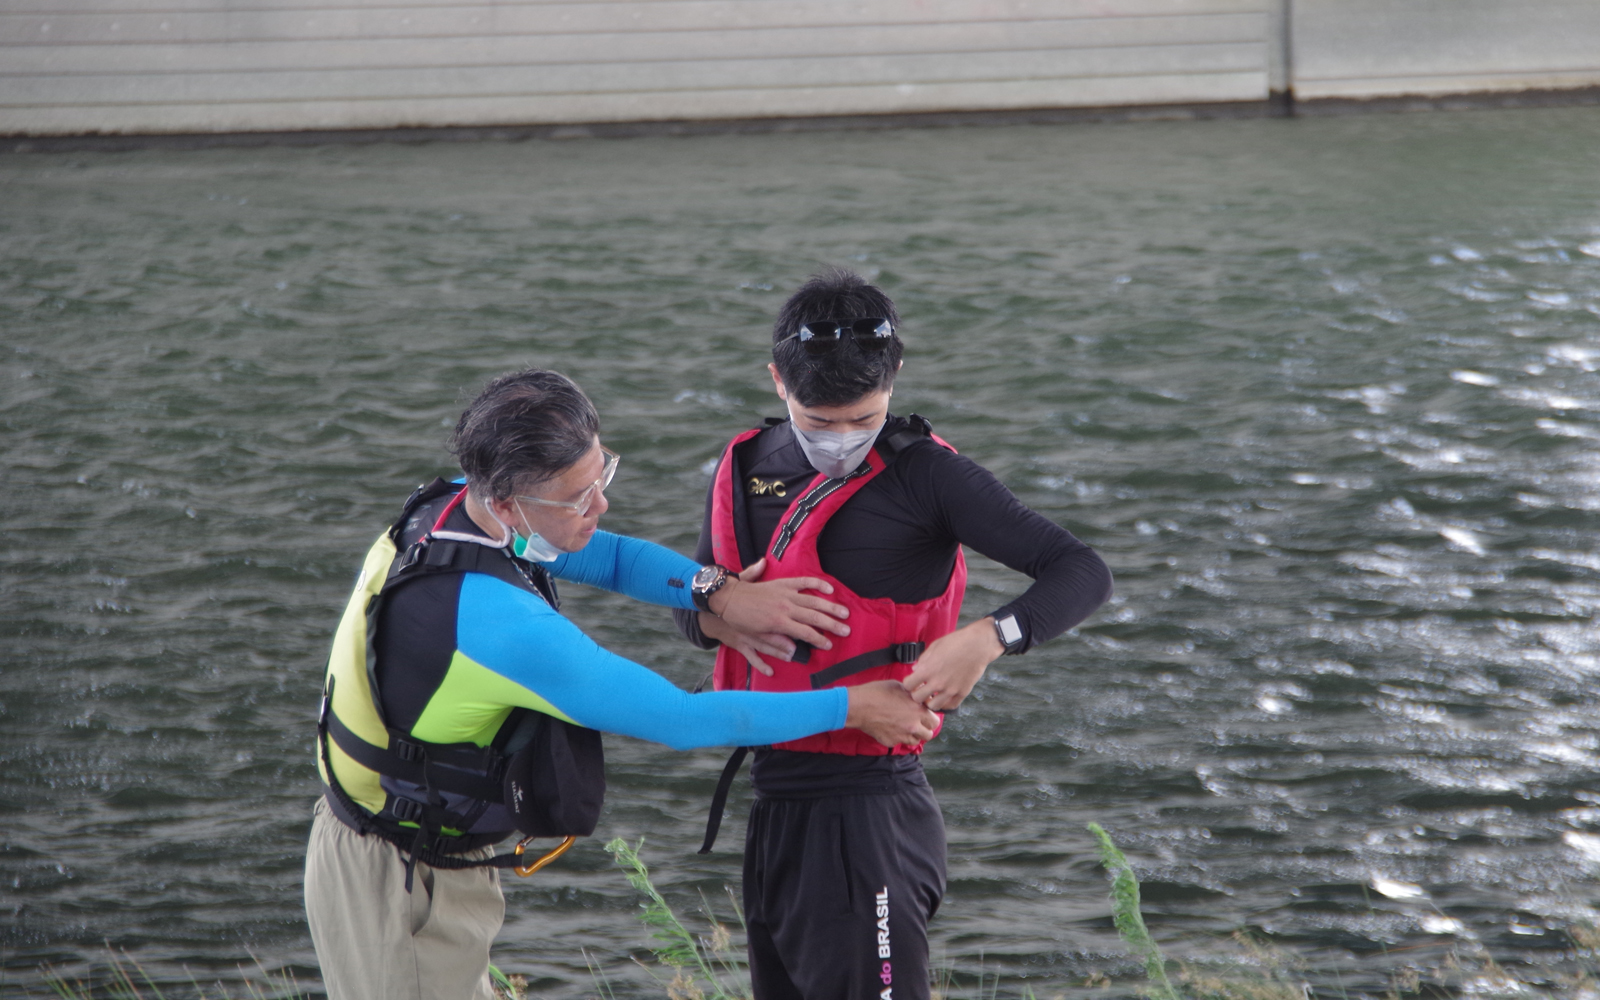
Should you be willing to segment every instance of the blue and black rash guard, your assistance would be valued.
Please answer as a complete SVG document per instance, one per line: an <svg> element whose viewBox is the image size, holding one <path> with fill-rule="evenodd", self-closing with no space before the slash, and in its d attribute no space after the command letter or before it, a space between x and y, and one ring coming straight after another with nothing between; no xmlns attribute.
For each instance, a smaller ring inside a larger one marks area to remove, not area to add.
<svg viewBox="0 0 1600 1000"><path fill-rule="evenodd" d="M676 749L718 745L756 745L785 741L843 726L849 699L845 688L790 694L735 692L689 694L643 666L605 650L536 595L484 574L458 573L421 578L396 590L387 600L375 637L378 688L388 724L427 742L488 744L513 707L531 708L587 727L667 744ZM601 531L581 550L544 565L555 578L591 585L671 608L692 609L687 582L699 567L690 560L653 543ZM450 531L484 535L459 507L443 526ZM402 551L422 533L414 521L399 539Z"/></svg>

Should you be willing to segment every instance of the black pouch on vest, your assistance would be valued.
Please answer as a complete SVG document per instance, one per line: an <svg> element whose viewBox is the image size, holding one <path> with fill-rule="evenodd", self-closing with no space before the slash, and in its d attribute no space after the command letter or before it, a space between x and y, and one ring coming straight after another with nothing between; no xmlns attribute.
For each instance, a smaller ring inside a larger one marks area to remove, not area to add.
<svg viewBox="0 0 1600 1000"><path fill-rule="evenodd" d="M513 814L517 828L528 837L591 836L598 822L606 787L601 733L530 710L510 744L516 747L507 760L504 778L504 805Z"/></svg>

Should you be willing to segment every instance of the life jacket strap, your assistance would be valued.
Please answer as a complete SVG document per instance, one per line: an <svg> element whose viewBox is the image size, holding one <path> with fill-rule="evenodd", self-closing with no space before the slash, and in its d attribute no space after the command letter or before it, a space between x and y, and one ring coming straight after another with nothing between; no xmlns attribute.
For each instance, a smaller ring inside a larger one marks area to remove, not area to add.
<svg viewBox="0 0 1600 1000"><path fill-rule="evenodd" d="M822 689L842 679L873 668L896 663L908 664L915 663L926 649L926 644L920 641L913 641L893 645L854 656L810 675L810 681L812 689Z"/></svg>
<svg viewBox="0 0 1600 1000"><path fill-rule="evenodd" d="M698 854L710 854L717 838L731 786L751 748L747 747L738 747L731 754L719 778L712 801L704 840Z"/></svg>
<svg viewBox="0 0 1600 1000"><path fill-rule="evenodd" d="M326 718L326 730L333 743L360 765L382 774L420 785L431 785L441 790L491 802L503 802L504 755L491 748L479 748L471 744L433 744L398 735L398 731L390 729L391 747L385 748L373 745L351 731L330 708ZM440 770L441 766L463 770ZM415 818L396 815L400 820Z"/></svg>

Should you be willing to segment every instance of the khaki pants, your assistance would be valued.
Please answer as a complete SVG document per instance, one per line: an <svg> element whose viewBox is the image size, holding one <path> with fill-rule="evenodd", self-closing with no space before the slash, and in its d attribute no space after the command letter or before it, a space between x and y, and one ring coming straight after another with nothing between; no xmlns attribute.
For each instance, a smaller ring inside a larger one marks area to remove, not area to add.
<svg viewBox="0 0 1600 1000"><path fill-rule="evenodd" d="M490 944L504 922L504 901L496 868L445 870L417 864L412 893L405 892L405 867L397 847L375 836L362 836L335 817L321 797L316 802L305 872L305 901L308 920L329 1000L494 1000L488 969ZM485 857L494 851L486 847L474 854Z"/></svg>

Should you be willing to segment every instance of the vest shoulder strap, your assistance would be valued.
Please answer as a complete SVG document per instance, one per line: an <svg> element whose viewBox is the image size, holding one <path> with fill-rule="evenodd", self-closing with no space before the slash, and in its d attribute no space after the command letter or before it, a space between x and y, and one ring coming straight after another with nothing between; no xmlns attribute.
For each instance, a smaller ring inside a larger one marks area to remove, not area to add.
<svg viewBox="0 0 1600 1000"><path fill-rule="evenodd" d="M409 522L419 508L442 497L450 495L464 488L462 484L448 482L437 476L432 482L419 485L408 497L403 505L401 514L389 529L390 538L398 544Z"/></svg>
<svg viewBox="0 0 1600 1000"><path fill-rule="evenodd" d="M394 560L379 596L385 596L398 587L420 577L445 573L462 573L473 572L491 576L520 589L533 591L558 611L559 601L553 580L543 567L515 558L508 549L489 546L471 542L425 536L410 546Z"/></svg>
<svg viewBox="0 0 1600 1000"><path fill-rule="evenodd" d="M883 437L877 442L876 446L886 463L892 462L900 453L910 446L924 439L933 437L932 425L926 418L914 413L906 417L906 425L893 433Z"/></svg>

